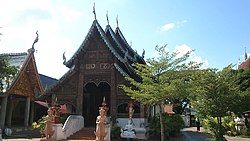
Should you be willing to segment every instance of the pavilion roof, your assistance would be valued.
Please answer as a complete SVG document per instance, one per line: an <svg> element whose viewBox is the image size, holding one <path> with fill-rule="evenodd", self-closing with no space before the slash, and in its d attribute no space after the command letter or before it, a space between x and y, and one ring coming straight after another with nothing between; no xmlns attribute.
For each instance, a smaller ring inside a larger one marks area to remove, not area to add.
<svg viewBox="0 0 250 141"><path fill-rule="evenodd" d="M10 85L7 89L6 92L7 94L25 96L30 97L33 99L38 95L43 94L44 92L37 69L37 68L34 55L34 48L32 48L28 50L28 54L22 64L20 70L19 70L17 75L14 78ZM22 62L21 60L20 62Z"/></svg>

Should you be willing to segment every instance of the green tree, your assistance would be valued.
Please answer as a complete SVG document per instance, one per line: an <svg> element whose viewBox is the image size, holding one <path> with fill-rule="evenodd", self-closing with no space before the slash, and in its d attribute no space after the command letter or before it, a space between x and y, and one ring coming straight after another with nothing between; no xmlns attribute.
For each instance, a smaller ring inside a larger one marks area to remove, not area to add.
<svg viewBox="0 0 250 141"><path fill-rule="evenodd" d="M241 97L241 93L237 84L235 83L237 79L237 73L233 70L231 65L221 70L223 71L218 71L214 69L202 70L200 71L199 75L196 75L197 78L200 78L199 81L193 81L197 87L195 87L194 93L196 93L195 98L193 104L198 113L199 114L204 117L212 117L216 119L217 120L214 124L212 131L214 132L216 140L220 141L224 140L223 136L225 132L223 131L225 131L222 125L222 117L229 115L230 112L235 112L235 108L239 105Z"/></svg>
<svg viewBox="0 0 250 141"><path fill-rule="evenodd" d="M156 46L156 50L159 54L157 58L152 58L147 60L147 64L136 64L134 65L136 73L140 76L140 81L137 81L129 77L125 77L131 85L121 85L121 87L127 95L145 105L154 106L158 106L160 110L161 136L161 140L164 141L164 130L162 114L163 112L163 104L172 100L176 98L180 98L185 97L190 93L190 87L189 82L191 79L194 70L196 70L201 65L188 60L191 52L189 52L182 56L178 58L177 55L179 53L170 53L166 51L166 46L161 46L163 47Z"/></svg>
<svg viewBox="0 0 250 141"><path fill-rule="evenodd" d="M14 77L17 72L17 67L13 66L10 66L9 62L9 58L6 55L2 54L4 55L0 55L0 92L3 92L4 86L5 85L9 86L7 85L9 85L9 80Z"/></svg>

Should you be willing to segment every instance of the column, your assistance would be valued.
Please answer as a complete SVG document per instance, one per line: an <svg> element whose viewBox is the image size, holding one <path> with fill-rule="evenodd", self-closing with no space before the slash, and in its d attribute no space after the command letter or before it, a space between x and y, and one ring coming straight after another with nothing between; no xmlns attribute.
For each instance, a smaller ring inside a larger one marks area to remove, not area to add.
<svg viewBox="0 0 250 141"><path fill-rule="evenodd" d="M83 106L83 78L84 78L82 73L80 71L79 74L78 85L77 100L77 114L82 115L82 114L83 108L82 110Z"/></svg>
<svg viewBox="0 0 250 141"><path fill-rule="evenodd" d="M27 127L29 122L30 106L30 97L27 97L26 100L25 111L25 113L24 117L25 115L24 120L24 126Z"/></svg>
<svg viewBox="0 0 250 141"><path fill-rule="evenodd" d="M8 99L7 95L3 97L2 100L1 107L0 122L0 128L4 128L5 122L6 111L7 103L7 97Z"/></svg>
<svg viewBox="0 0 250 141"><path fill-rule="evenodd" d="M30 125L32 125L34 117L34 102L31 102L30 111L30 117L29 121Z"/></svg>
<svg viewBox="0 0 250 141"><path fill-rule="evenodd" d="M7 126L10 127L11 127L11 123L13 110L13 102L10 98L8 109L9 107L6 123L7 121Z"/></svg>
<svg viewBox="0 0 250 141"><path fill-rule="evenodd" d="M116 105L117 97L116 98L117 90L116 80L115 77L116 79L115 74L116 76L114 69L115 68L112 68L111 73L111 85L110 100L110 110L111 110L110 112L112 116L116 118L117 116L117 111L116 107L117 109Z"/></svg>
<svg viewBox="0 0 250 141"><path fill-rule="evenodd" d="M144 106L141 102L140 104L140 118L144 118L145 117Z"/></svg>

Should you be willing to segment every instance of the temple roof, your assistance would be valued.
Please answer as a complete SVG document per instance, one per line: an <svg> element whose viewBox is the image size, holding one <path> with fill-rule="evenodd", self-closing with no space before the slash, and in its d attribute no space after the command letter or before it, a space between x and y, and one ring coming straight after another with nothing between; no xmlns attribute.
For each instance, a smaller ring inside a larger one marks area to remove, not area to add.
<svg viewBox="0 0 250 141"><path fill-rule="evenodd" d="M42 85L44 89L45 90L46 90L54 86L58 81L57 79L53 78L50 77L42 74L39 74L40 80Z"/></svg>
<svg viewBox="0 0 250 141"><path fill-rule="evenodd" d="M110 51L117 59L120 63L116 64L115 68L119 68L117 66L118 64L121 71L118 71L123 75L125 74L120 72L126 72L127 75L134 75L135 73L132 66L130 66L134 63L145 63L144 59L133 50L127 42L122 33L118 27L116 28L116 32L113 31L110 25L106 25L105 33L104 31L100 25L97 20L94 20L91 26L87 35L77 51L74 54L65 64L68 68L70 68L75 65L75 61L79 56L82 52L86 52L85 47L90 38L94 33L95 30L97 30L101 37L101 38L104 42Z"/></svg>
<svg viewBox="0 0 250 141"><path fill-rule="evenodd" d="M6 92L7 94L11 94L25 96L31 97L33 99L37 96L35 95L43 94L44 92L44 90L40 81L40 77L39 77L37 69L35 60L34 53L35 50L32 48L28 50L28 54L22 64L20 70L19 70L17 75L14 78L10 85L7 89ZM21 62L23 61L18 61Z"/></svg>
<svg viewBox="0 0 250 141"><path fill-rule="evenodd" d="M242 62L239 66L239 69L250 69L250 57L248 58Z"/></svg>
<svg viewBox="0 0 250 141"><path fill-rule="evenodd" d="M111 44L102 28L97 21L98 20L94 20L90 29L82 44L81 44L79 48L74 54L65 64L68 68L72 67L75 60L82 51L84 51L84 49L86 45L87 42L91 36L94 32L95 27L101 36L103 40L107 46L108 48L111 52L119 61L123 62L123 58L118 54Z"/></svg>

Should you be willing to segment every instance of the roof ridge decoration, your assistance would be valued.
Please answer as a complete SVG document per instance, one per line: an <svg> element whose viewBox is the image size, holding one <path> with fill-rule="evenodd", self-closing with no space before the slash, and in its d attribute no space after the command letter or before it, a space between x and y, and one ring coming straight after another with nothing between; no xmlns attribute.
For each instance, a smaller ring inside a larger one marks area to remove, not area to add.
<svg viewBox="0 0 250 141"><path fill-rule="evenodd" d="M38 30L36 32L36 37L33 43L31 48L29 50L28 48L28 53L34 53L35 51L34 47L35 43L37 43L39 39Z"/></svg>
<svg viewBox="0 0 250 141"><path fill-rule="evenodd" d="M116 21L117 27L119 27L118 20L118 16L117 14Z"/></svg>
<svg viewBox="0 0 250 141"><path fill-rule="evenodd" d="M248 59L248 56L246 50L246 46L245 48L245 55L244 53L245 57L244 55L246 61Z"/></svg>
<svg viewBox="0 0 250 141"><path fill-rule="evenodd" d="M95 7L95 1L93 7L93 12L95 20L96 20L96 16Z"/></svg>
<svg viewBox="0 0 250 141"><path fill-rule="evenodd" d="M108 13L108 9L106 15L107 23L109 26L109 22Z"/></svg>

